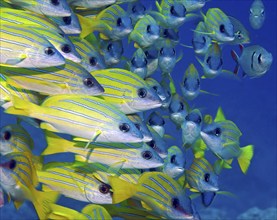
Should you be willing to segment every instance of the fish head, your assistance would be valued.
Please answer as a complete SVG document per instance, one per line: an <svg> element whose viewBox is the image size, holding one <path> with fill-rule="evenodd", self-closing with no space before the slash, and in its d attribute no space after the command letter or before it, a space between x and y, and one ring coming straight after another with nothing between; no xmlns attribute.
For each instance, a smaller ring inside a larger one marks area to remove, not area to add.
<svg viewBox="0 0 277 220"><path fill-rule="evenodd" d="M188 107L187 102L186 104L176 92L173 96L169 106L170 118L175 122L180 125L184 122L185 118L188 113Z"/></svg>
<svg viewBox="0 0 277 220"><path fill-rule="evenodd" d="M232 23L228 17L223 11L218 8L211 8L207 11L206 15L205 22L208 31L211 30L215 33L214 36L218 41L226 42L235 40L234 39L234 28Z"/></svg>
<svg viewBox="0 0 277 220"><path fill-rule="evenodd" d="M113 122L116 124L114 124L115 130L114 128L112 132L109 131L102 134L106 137L104 138L111 142L121 142L128 143L126 142L134 143L141 142L143 138L142 132L139 130L131 120L126 117L128 116L124 117L121 117L117 122Z"/></svg>
<svg viewBox="0 0 277 220"><path fill-rule="evenodd" d="M147 122L149 126L151 126L162 138L165 132L165 121L162 116L156 113L157 112L152 112L149 117Z"/></svg>
<svg viewBox="0 0 277 220"><path fill-rule="evenodd" d="M150 78L146 78L145 81L149 86L153 88L153 89L162 101L163 104L164 102L168 100L166 100L168 95L166 93L164 89L160 84L160 83L155 80L156 79Z"/></svg>
<svg viewBox="0 0 277 220"><path fill-rule="evenodd" d="M57 22L59 26L63 31L66 34L80 34L81 32L81 27L78 18L74 12L70 9L71 11L71 15L69 16L65 16L60 18L58 17L55 18L60 20Z"/></svg>
<svg viewBox="0 0 277 220"><path fill-rule="evenodd" d="M201 131L202 125L202 116L201 112L197 109L195 109L192 111L187 115L186 114L185 120L181 126L182 130L182 133L183 143L193 144L199 136Z"/></svg>
<svg viewBox="0 0 277 220"><path fill-rule="evenodd" d="M121 16L116 19L116 27L115 27L119 32L120 30L120 36L125 36L130 33L133 29L132 20L129 16L128 14L127 16L125 12L124 15Z"/></svg>
<svg viewBox="0 0 277 220"><path fill-rule="evenodd" d="M144 53L141 49L138 49L133 56L130 63L130 71L135 73L141 77L141 78L145 78L147 73L147 64L148 62ZM138 52L138 50L141 50L142 53Z"/></svg>
<svg viewBox="0 0 277 220"><path fill-rule="evenodd" d="M184 19L186 15L186 9L184 5L182 3L174 2L174 3L170 5L169 10L169 14L172 18L173 17L181 19Z"/></svg>
<svg viewBox="0 0 277 220"><path fill-rule="evenodd" d="M193 215L192 216L193 211L191 206L191 202L189 198L185 193L185 190L171 177L164 173L158 172L146 172L139 178L138 183L137 191L136 195L142 194L143 195L148 195L147 197L145 196L141 197L142 200L156 212L162 216L168 219L192 219Z"/></svg>
<svg viewBox="0 0 277 220"><path fill-rule="evenodd" d="M109 184L102 182L98 181L97 185L96 186L92 186L89 184L86 185L84 191L85 189L85 193L86 197L90 202L100 204L112 204L112 197L113 193L112 192L112 188Z"/></svg>
<svg viewBox="0 0 277 220"><path fill-rule="evenodd" d="M184 169L186 161L185 162L185 157L182 151L176 146L171 146L168 150L168 154L166 158L164 163L163 172L167 174L173 178L178 178L184 173L185 169Z"/></svg>
<svg viewBox="0 0 277 220"><path fill-rule="evenodd" d="M113 65L118 63L119 61L120 63L120 59L123 53L123 45L121 40L117 41L113 41L109 40L110 41L104 41L102 40L100 44L100 49L105 61L106 65Z"/></svg>
<svg viewBox="0 0 277 220"><path fill-rule="evenodd" d="M171 72L175 65L177 61L175 48L173 47L162 47L159 52L159 56L158 60L159 66L163 72Z"/></svg>
<svg viewBox="0 0 277 220"><path fill-rule="evenodd" d="M134 161L136 161L137 165L142 169L154 168L159 167L163 165L163 160L155 150L149 146L147 144L143 143L142 147L137 149L139 151L138 154L133 160Z"/></svg>
<svg viewBox="0 0 277 220"><path fill-rule="evenodd" d="M147 24L145 27L145 35L147 36L144 36L148 38L152 41L153 41L159 38L159 34L160 30L159 26L155 23L149 23L151 24Z"/></svg>
<svg viewBox="0 0 277 220"><path fill-rule="evenodd" d="M194 66L195 65L191 64L185 73L182 81L182 85L181 89L184 97L189 100L191 100L198 96L200 92L200 78L198 72Z"/></svg>
<svg viewBox="0 0 277 220"><path fill-rule="evenodd" d="M102 56L96 51L91 51L87 56L82 59L81 64L82 65L90 72L97 70L105 69L106 67L105 61L104 60Z"/></svg>
<svg viewBox="0 0 277 220"><path fill-rule="evenodd" d="M37 4L39 4L39 10L40 10L42 14L52 16L69 16L71 15L71 11L69 5L68 5L66 0L44 0Z"/></svg>
<svg viewBox="0 0 277 220"><path fill-rule="evenodd" d="M139 1L135 2L129 3L128 8L128 12L131 18L132 18L133 24L134 24L140 19L144 17L146 13L146 7Z"/></svg>
<svg viewBox="0 0 277 220"><path fill-rule="evenodd" d="M249 21L251 25L254 29L260 29L262 26L265 20L265 10L264 5L262 1L260 1L254 0L250 8Z"/></svg>
<svg viewBox="0 0 277 220"><path fill-rule="evenodd" d="M161 106L162 105L162 101L161 100L155 91L143 81L143 84L136 86L132 92L132 98L133 96L132 102L128 102L130 103L128 104L130 108L136 110L137 112L152 109L157 108Z"/></svg>
<svg viewBox="0 0 277 220"><path fill-rule="evenodd" d="M204 172L202 177L203 178L199 179L198 185L199 183L199 188L201 192L210 191L214 192L219 190L218 185L218 176L213 172L207 171L205 172Z"/></svg>
<svg viewBox="0 0 277 220"><path fill-rule="evenodd" d="M2 127L0 131L0 152L3 156L9 153L21 151L30 151L34 146L33 140L26 130L21 126L16 124L13 124Z"/></svg>
<svg viewBox="0 0 277 220"><path fill-rule="evenodd" d="M161 28L160 31L160 36L163 38L168 39L172 41L179 42L179 32L173 29L167 28Z"/></svg>
<svg viewBox="0 0 277 220"><path fill-rule="evenodd" d="M151 141L152 140L152 136L151 133L148 128L145 122L136 114L130 114L132 115L127 115L128 118L134 123L138 130L140 130L143 136L143 137L142 141L145 142Z"/></svg>
<svg viewBox="0 0 277 220"><path fill-rule="evenodd" d="M232 121L226 120L224 121L218 122L214 122L205 126L200 133L201 136L203 140L207 146L209 148L216 153L220 153L224 147L225 146L235 145L239 145L239 139L241 135L241 133L239 129Z"/></svg>
<svg viewBox="0 0 277 220"><path fill-rule="evenodd" d="M268 52L263 48L258 46L258 48L253 55L253 70L257 72L257 73L261 73L261 75L265 73L265 72L269 70L273 60L272 54Z"/></svg>
<svg viewBox="0 0 277 220"><path fill-rule="evenodd" d="M30 49L26 49L26 53L28 54L29 53L28 57L30 61L30 62L34 67L41 68L56 66L59 66L65 64L65 59L62 55L49 41L45 40L44 45L32 51L30 51Z"/></svg>
<svg viewBox="0 0 277 220"><path fill-rule="evenodd" d="M206 53L208 49L211 44L212 40L211 39L208 35L203 34L200 32L207 32L204 22L200 21L202 22L199 22L196 28L196 30L193 34L192 45L195 52L195 53L200 54L205 54L205 51Z"/></svg>
<svg viewBox="0 0 277 220"><path fill-rule="evenodd" d="M148 128L150 131L152 136L152 140L148 142L146 142L146 144L156 151L159 155L163 159L167 157L168 153L167 151L168 147L164 139L150 126L148 126Z"/></svg>

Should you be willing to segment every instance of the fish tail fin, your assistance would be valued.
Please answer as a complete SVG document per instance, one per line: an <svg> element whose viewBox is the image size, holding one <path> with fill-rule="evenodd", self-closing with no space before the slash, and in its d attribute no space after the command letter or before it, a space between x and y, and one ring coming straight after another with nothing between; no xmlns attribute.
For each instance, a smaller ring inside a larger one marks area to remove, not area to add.
<svg viewBox="0 0 277 220"><path fill-rule="evenodd" d="M16 115L20 115L25 116L32 117L32 113L35 112L40 112L44 109L39 106L28 101L26 101L16 96L12 96L12 100L13 106L10 107L5 110L5 113Z"/></svg>
<svg viewBox="0 0 277 220"><path fill-rule="evenodd" d="M40 154L43 155L47 155L59 153L67 152L67 149L74 146L73 142L71 142L62 138L55 134L49 131L45 130L45 136L47 144L48 144L44 151Z"/></svg>
<svg viewBox="0 0 277 220"><path fill-rule="evenodd" d="M33 202L33 204L39 217L39 219L47 219L47 216L50 214L51 210L50 204L52 203L56 203L59 197L59 193L54 191L48 192L43 192L35 190L34 192L35 199Z"/></svg>
<svg viewBox="0 0 277 220"><path fill-rule="evenodd" d="M236 63L236 66L233 72L234 72L235 75L237 75L239 70L239 67L238 56L234 50L232 50L231 53L232 58L233 58Z"/></svg>
<svg viewBox="0 0 277 220"><path fill-rule="evenodd" d="M241 154L238 158L238 162L241 169L244 174L246 174L247 171L249 167L251 160L252 159L254 154L254 150L253 145L248 145L246 146L241 148Z"/></svg>
<svg viewBox="0 0 277 220"><path fill-rule="evenodd" d="M108 179L111 186L113 190L113 204L116 204L121 202L133 196L136 192L136 185L132 183L125 181L116 176L108 176Z"/></svg>

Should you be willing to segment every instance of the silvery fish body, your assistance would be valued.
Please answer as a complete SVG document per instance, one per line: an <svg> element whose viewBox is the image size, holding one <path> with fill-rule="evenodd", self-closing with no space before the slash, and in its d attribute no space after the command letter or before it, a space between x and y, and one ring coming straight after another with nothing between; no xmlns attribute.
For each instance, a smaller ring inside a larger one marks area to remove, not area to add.
<svg viewBox="0 0 277 220"><path fill-rule="evenodd" d="M260 29L263 25L266 17L265 14L265 8L262 0L254 0L250 8L249 20L250 24L253 29Z"/></svg>

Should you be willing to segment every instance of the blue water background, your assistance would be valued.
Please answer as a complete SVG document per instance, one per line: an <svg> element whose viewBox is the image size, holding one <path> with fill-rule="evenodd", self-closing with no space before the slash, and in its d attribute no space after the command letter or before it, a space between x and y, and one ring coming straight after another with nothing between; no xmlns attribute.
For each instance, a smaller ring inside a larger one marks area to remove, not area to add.
<svg viewBox="0 0 277 220"><path fill-rule="evenodd" d="M195 100L189 103L192 107L199 108L203 114L210 114L214 116L218 107L222 107L227 118L235 122L242 132L242 136L240 140L241 146L252 144L255 146L255 154L246 176L241 172L236 161L233 162L233 169L223 171L219 178L221 190L233 192L238 198L227 197L221 195L217 196L211 207L221 209L227 212L230 219L234 219L237 215L254 206L262 208L276 206L276 108L276 61L277 57L276 50L276 37L277 1L273 0L264 0L266 15L265 25L259 30L253 30L250 25L248 20L250 4L253 2L248 0L232 1L212 0L207 2L203 10L205 13L209 8L216 7L221 8L225 13L238 19L242 22L250 33L251 41L251 45L257 44L262 46L272 53L274 59L270 71L262 77L257 79L244 78L241 80L234 80L227 77L218 77L214 79L201 80L201 89L214 93L219 94L219 96L206 95L202 94ZM172 74L173 78L177 86L189 64L194 63L201 74L202 72L201 67L195 58L193 50L179 46L177 46L177 53L183 52L183 56L182 61L178 62ZM34 219L36 215L33 211L32 205L29 203L26 204L16 212L12 204L10 204L0 209L0 219ZM23 123L34 139L36 146L33 154L39 155L46 145L44 137L41 130L34 128L27 124ZM183 25L179 30L180 43L191 45L192 30L197 23L192 21ZM235 49L238 54L240 54L238 46L229 46L223 45L224 69L233 71L235 64L230 54L231 49ZM181 132L175 130L175 126L167 120L167 132L175 137L177 140L168 140L169 144L173 144L181 146ZM69 199L61 198L60 203L79 210L86 204ZM7 115L1 109L1 127L8 124L15 122L15 117ZM124 55L130 57L134 50L132 44L127 45L127 40L125 40ZM74 158L67 155L62 157L50 157L50 161L57 159L61 161ZM204 209L201 205L200 198L193 201L200 212ZM146 6L150 6L155 9L154 1L142 1ZM188 152L187 157L187 165L190 165L193 156ZM153 77L160 78L160 73L159 71ZM215 157L209 157L214 161Z"/></svg>

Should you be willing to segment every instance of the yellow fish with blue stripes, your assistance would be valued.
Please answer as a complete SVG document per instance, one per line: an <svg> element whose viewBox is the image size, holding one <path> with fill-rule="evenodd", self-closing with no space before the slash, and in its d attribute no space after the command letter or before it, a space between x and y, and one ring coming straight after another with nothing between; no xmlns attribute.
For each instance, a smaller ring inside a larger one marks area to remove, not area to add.
<svg viewBox="0 0 277 220"><path fill-rule="evenodd" d="M30 69L24 68L16 68L2 67L1 69L3 74L7 75L7 82L8 84L17 88L22 88L38 92L47 95L70 94L97 95L104 93L104 89L92 75L78 63L75 63L69 60L66 60L66 64L62 66L53 67L49 68L34 68Z"/></svg>
<svg viewBox="0 0 277 220"><path fill-rule="evenodd" d="M141 78L135 74L129 71L122 69L116 69L107 69L103 70L95 71L91 73L103 87L105 91L101 96L104 100L114 105L125 114L130 114L142 111L144 111L160 107L162 103L160 99L153 89L147 85L147 83Z"/></svg>
<svg viewBox="0 0 277 220"><path fill-rule="evenodd" d="M91 96L69 95L57 95L48 98L39 106L29 102L22 100L17 97L13 97L13 107L8 108L5 112L9 114L23 115L41 120L40 128L60 133L64 133L86 139L89 141L106 142L141 142L143 137L141 133L131 121L120 111L102 99Z"/></svg>
<svg viewBox="0 0 277 220"><path fill-rule="evenodd" d="M1 54L0 61L0 66L18 67L39 68L58 66L65 64L65 60L59 51L55 48L53 44L48 41L45 37L38 34L34 31L32 31L28 28L20 27L22 28L15 28L15 26L8 25L0 23L0 27L1 41L0 50Z"/></svg>

